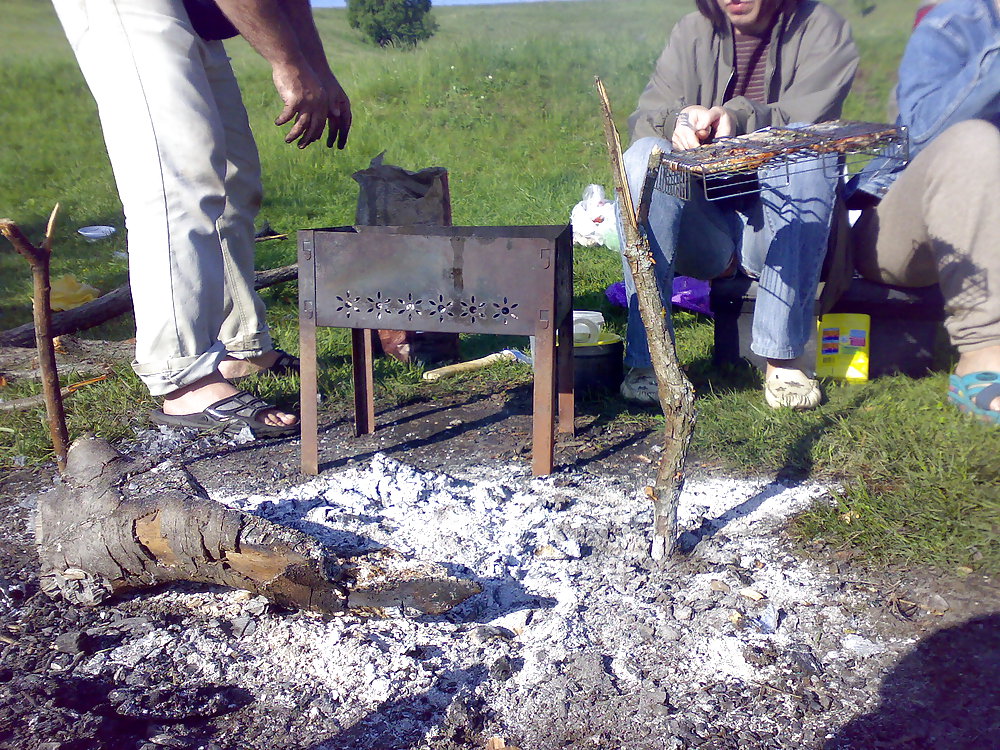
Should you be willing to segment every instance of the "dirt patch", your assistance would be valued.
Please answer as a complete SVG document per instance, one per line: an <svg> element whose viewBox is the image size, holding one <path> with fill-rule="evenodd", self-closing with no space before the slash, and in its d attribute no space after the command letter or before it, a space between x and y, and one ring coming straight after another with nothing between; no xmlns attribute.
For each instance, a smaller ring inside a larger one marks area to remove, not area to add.
<svg viewBox="0 0 1000 750"><path fill-rule="evenodd" d="M443 394L378 413L376 434L356 439L347 415L329 413L322 422L320 478L299 475L297 442L232 444L174 433L145 432L123 450L183 463L214 499L327 538L342 535L447 564L482 583L485 592L441 617L329 618L279 610L242 592L192 586L168 587L88 610L65 606L38 593L30 522L36 496L55 481L50 470L9 474L0 486L0 747L55 750L118 748L483 748L494 735L526 750L557 748L1000 748L1000 698L995 679L1000 662L1000 596L992 582L975 576L951 580L924 571L867 571L824 550L796 555L782 530L790 513L837 490L803 481L729 477L695 459L682 507L686 555L671 564L654 563L646 554L651 513L640 489L654 477L660 439L653 419L624 421L582 402L576 437L559 440L553 477L530 478L530 391L523 386L492 393Z"/></svg>
<svg viewBox="0 0 1000 750"><path fill-rule="evenodd" d="M55 339L56 360L60 375L78 378L96 377L110 372L123 363L131 361L135 345L134 340L118 341L104 341L79 338L65 334ZM0 346L0 373L9 383L25 380L40 381L41 377L36 348Z"/></svg>

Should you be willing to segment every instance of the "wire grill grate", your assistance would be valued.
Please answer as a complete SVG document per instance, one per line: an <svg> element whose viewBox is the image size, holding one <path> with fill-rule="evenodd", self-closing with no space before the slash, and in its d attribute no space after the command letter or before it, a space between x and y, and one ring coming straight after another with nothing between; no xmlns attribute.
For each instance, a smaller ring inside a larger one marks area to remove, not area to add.
<svg viewBox="0 0 1000 750"><path fill-rule="evenodd" d="M903 163L908 159L908 141L905 128L868 122L834 120L818 124L798 127L768 127L745 135L721 139L697 148L664 154L654 187L658 190L685 200L690 199L698 189L710 200L756 193L759 189L758 170L765 169L771 177L790 174L791 166L815 161L814 169L831 169L838 173L859 167L875 156ZM822 158L833 154L837 159Z"/></svg>

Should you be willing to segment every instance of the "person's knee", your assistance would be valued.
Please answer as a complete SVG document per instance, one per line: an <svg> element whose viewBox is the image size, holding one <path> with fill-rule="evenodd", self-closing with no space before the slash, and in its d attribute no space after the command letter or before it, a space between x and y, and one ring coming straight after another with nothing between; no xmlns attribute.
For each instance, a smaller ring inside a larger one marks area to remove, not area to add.
<svg viewBox="0 0 1000 750"><path fill-rule="evenodd" d="M972 119L960 122L948 128L939 135L937 140L948 154L948 158L956 164L965 162L977 172L988 171L992 166L994 175L1000 173L996 168L1000 163L1000 131L997 126L986 120ZM956 169L955 172L961 174L964 170Z"/></svg>
<svg viewBox="0 0 1000 750"><path fill-rule="evenodd" d="M644 169L647 167L649 158L654 149L657 148L664 152L669 152L671 148L670 142L663 138L652 136L647 136L637 140L623 153L623 162L628 172L635 168L640 168Z"/></svg>

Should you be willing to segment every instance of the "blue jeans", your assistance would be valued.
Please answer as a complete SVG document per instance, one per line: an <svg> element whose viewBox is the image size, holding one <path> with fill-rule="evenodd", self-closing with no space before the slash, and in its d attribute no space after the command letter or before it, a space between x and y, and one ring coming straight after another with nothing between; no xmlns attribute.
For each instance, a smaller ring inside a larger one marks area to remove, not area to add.
<svg viewBox="0 0 1000 750"><path fill-rule="evenodd" d="M776 168L759 170L760 196L740 211L706 199L700 188L686 201L653 189L645 231L655 263L653 267L668 323L674 272L706 281L723 275L735 255L744 271L759 280L750 349L764 358L793 359L803 352L813 330L815 297L826 251L837 180L837 165L834 156L823 156ZM625 364L630 367L651 367L645 328L641 320L631 271L623 255L624 277L629 303ZM671 151L670 141L648 136L637 141L624 153L624 165L633 199L638 201L652 148ZM619 219L621 248L626 246Z"/></svg>

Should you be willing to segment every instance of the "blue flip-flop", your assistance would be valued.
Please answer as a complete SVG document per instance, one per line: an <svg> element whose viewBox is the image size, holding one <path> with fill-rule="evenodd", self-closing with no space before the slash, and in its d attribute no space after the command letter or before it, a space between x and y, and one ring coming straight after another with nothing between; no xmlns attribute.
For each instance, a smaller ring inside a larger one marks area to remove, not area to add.
<svg viewBox="0 0 1000 750"><path fill-rule="evenodd" d="M985 422L1000 425L1000 412L989 409L991 402L1000 395L1000 372L988 371L979 371L964 376L950 375L948 399L962 411L973 415Z"/></svg>

